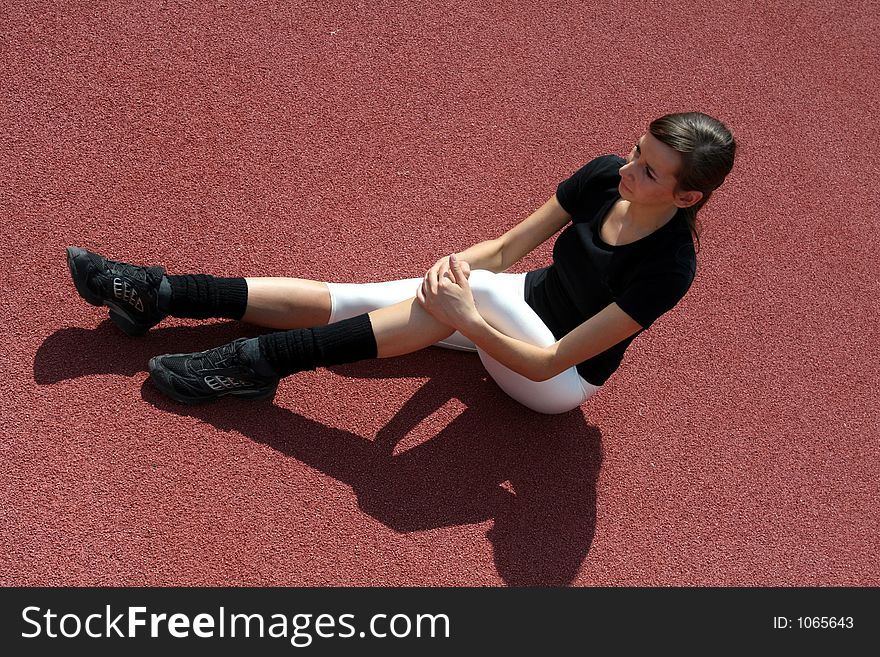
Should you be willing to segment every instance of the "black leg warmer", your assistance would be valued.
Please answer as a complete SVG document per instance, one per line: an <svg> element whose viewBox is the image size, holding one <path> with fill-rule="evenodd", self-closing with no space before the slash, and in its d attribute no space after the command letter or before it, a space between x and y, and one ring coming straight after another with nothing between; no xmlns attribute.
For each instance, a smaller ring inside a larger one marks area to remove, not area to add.
<svg viewBox="0 0 880 657"><path fill-rule="evenodd" d="M313 370L317 367L348 363L377 357L378 351L376 341L368 314L365 313L352 318L313 328L296 329L263 335L258 338L261 358L270 366L278 376L286 376L293 373L306 370Z"/></svg>
<svg viewBox="0 0 880 657"><path fill-rule="evenodd" d="M199 274L195 275L165 276L170 286L170 297L167 301L167 313L175 317L200 319L213 318L224 318L240 320L246 312L248 292L245 278L218 278L208 275Z"/></svg>

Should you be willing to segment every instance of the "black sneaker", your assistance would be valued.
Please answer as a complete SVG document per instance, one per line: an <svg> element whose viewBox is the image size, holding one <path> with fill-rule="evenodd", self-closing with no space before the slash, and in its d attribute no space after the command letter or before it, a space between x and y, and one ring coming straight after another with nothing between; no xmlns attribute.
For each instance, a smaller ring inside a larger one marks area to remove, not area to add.
<svg viewBox="0 0 880 657"><path fill-rule="evenodd" d="M150 379L157 388L176 401L187 404L197 404L212 401L228 395L254 400L268 400L274 397L280 377L268 377L256 373L241 351L248 338L240 338L222 346L201 352L185 354L167 354L154 357L149 362Z"/></svg>
<svg viewBox="0 0 880 657"><path fill-rule="evenodd" d="M165 270L161 267L143 267L110 260L82 248L67 247L68 265L76 288L80 296L94 306L106 305L110 310L110 318L127 334L132 336L141 335L160 322L165 316L158 308L159 289Z"/></svg>

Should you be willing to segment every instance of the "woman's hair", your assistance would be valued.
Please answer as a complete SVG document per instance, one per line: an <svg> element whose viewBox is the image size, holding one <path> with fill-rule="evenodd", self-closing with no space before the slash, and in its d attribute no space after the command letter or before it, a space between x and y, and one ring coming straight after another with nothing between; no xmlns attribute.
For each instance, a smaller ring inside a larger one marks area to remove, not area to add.
<svg viewBox="0 0 880 657"><path fill-rule="evenodd" d="M720 186L733 167L736 148L735 139L727 127L717 119L699 112L667 114L650 123L649 130L654 137L675 150L681 155L682 165L677 177L678 190L703 192L703 196L696 204L684 209L687 222L699 245L699 225L696 214L706 203L714 190Z"/></svg>

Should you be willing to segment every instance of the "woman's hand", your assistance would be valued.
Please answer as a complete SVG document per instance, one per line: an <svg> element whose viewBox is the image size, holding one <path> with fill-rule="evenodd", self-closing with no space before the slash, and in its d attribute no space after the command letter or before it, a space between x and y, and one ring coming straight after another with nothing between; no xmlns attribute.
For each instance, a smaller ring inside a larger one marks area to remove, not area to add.
<svg viewBox="0 0 880 657"><path fill-rule="evenodd" d="M441 279L447 276L450 271L449 256L443 256L427 271L423 285L431 286L432 280L435 285ZM464 274L468 279L470 274L470 265L465 261L459 259L459 263ZM436 285L430 288L433 293L436 293Z"/></svg>
<svg viewBox="0 0 880 657"><path fill-rule="evenodd" d="M420 301L424 300L426 293L437 294L440 281L447 279L452 280L450 261L450 256L444 256L437 261L427 272L422 283ZM462 270L466 278L469 278L470 272L470 264L457 258Z"/></svg>
<svg viewBox="0 0 880 657"><path fill-rule="evenodd" d="M417 294L417 300L430 314L448 326L458 329L479 316L473 298L468 280L470 268L466 262L458 260L454 254L443 258L429 270Z"/></svg>

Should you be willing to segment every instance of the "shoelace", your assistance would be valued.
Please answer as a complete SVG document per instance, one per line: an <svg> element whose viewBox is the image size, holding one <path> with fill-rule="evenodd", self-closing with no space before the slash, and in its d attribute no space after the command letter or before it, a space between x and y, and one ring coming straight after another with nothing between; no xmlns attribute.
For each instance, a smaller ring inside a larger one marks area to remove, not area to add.
<svg viewBox="0 0 880 657"><path fill-rule="evenodd" d="M218 369L229 366L237 354L238 346L237 342L231 342L219 347L202 352L202 356L210 365L214 369Z"/></svg>
<svg viewBox="0 0 880 657"><path fill-rule="evenodd" d="M108 260L106 263L107 268L111 274L125 276L140 282L145 282L147 278L147 272L145 268L121 262Z"/></svg>

